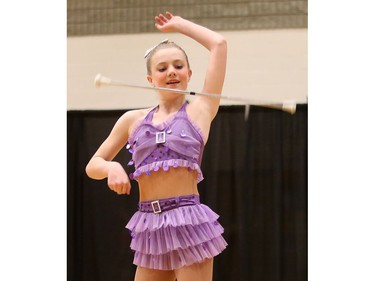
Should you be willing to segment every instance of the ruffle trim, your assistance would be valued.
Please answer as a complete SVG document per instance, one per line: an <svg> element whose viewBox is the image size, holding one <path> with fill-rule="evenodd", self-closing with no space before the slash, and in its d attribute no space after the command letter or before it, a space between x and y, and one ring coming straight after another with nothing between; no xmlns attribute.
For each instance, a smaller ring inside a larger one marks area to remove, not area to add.
<svg viewBox="0 0 375 281"><path fill-rule="evenodd" d="M132 240L130 247L135 253L134 258L134 264L140 266L153 269L164 270L171 270L176 269L196 263L202 262L206 259L214 257L223 251L226 247L227 243L222 236L224 229L218 221L219 215L207 206L203 204L196 204L198 205L185 206L166 211L158 214L142 212L136 212L132 217L126 226L131 232Z"/></svg>
<svg viewBox="0 0 375 281"><path fill-rule="evenodd" d="M196 204L198 205L185 206L177 208L157 214L144 212L136 212L129 221L126 228L133 232L137 233L146 231L154 231L162 228L183 226L190 225L194 226L199 225L210 222L215 222L220 216L214 212L207 206L203 204Z"/></svg>
<svg viewBox="0 0 375 281"><path fill-rule="evenodd" d="M187 249L214 239L221 236L224 231L223 227L217 222L212 223L206 223L198 226L186 225L188 226L162 228L158 231L136 233L132 233L133 238L130 246L132 250L143 254L160 255L179 249Z"/></svg>
<svg viewBox="0 0 375 281"><path fill-rule="evenodd" d="M222 236L224 229L217 220L219 216L207 206L203 204L196 204L198 205L185 206L163 212L159 214L140 212L135 213L126 226L131 232L132 240L130 247L134 252L134 264L144 267L162 270L169 270L176 269L196 263L215 256L222 252L228 245Z"/></svg>
<svg viewBox="0 0 375 281"><path fill-rule="evenodd" d="M132 175L132 178L136 180L140 176L143 174L151 175L152 172L156 172L163 168L164 171L168 171L171 167L175 168L179 167L183 167L189 169L194 170L198 172L197 183L198 183L204 179L203 174L201 170L199 165L197 163L193 163L187 160L179 159L170 159L168 160L158 161L138 167Z"/></svg>
<svg viewBox="0 0 375 281"><path fill-rule="evenodd" d="M135 252L134 260L134 264L139 266L153 269L164 270L172 270L177 269L197 263L203 262L206 259L208 259L218 255L226 248L227 244L223 237L219 236L220 237L214 238L214 239L186 249L177 249L165 254L160 255L144 254L139 252Z"/></svg>

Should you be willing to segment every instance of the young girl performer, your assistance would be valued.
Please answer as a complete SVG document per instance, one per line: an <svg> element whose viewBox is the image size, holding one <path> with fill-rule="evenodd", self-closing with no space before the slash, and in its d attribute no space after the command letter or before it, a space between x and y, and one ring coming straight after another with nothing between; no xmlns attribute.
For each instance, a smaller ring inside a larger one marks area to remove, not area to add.
<svg viewBox="0 0 375 281"><path fill-rule="evenodd" d="M137 267L135 281L173 281L208 281L212 280L213 258L224 250L227 244L222 236L223 228L217 221L218 215L205 205L200 203L197 183L204 179L200 167L204 146L208 139L211 123L216 115L219 107L219 98L197 96L191 103L187 103L184 95L163 91L158 91L159 104L153 108L128 111L117 121L110 134L90 160L86 168L87 175L95 180L107 178L109 188L119 194L130 194L130 178L138 181L140 193L139 208L127 225L132 235L131 249L135 252L134 263ZM227 51L226 40L219 34L180 17L167 12L155 17L155 27L162 32L178 32L192 38L209 50L210 56L202 93L221 93L225 75ZM187 57L183 49L174 43L165 40L146 52L147 66L147 79L150 84L157 87L186 90L190 78L192 74ZM132 159L127 165L135 165L135 173L128 176L121 164L112 160L124 146L132 153Z"/></svg>

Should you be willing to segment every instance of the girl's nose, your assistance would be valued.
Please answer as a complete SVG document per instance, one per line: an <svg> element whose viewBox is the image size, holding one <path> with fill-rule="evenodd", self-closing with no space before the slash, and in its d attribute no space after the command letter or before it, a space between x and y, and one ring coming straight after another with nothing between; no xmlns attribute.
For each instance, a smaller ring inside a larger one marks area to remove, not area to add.
<svg viewBox="0 0 375 281"><path fill-rule="evenodd" d="M175 70L173 66L172 66L168 68L168 77L172 77L176 76L176 74Z"/></svg>

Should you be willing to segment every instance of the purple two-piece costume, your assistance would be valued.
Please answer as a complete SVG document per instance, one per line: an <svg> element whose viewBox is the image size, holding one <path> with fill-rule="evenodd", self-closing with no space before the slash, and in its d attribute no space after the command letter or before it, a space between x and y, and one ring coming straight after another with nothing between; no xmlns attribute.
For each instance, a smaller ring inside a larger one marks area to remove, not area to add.
<svg viewBox="0 0 375 281"><path fill-rule="evenodd" d="M224 230L217 220L219 216L207 206L200 203L198 194L178 197L139 202L139 210L135 213L126 226L131 231L132 241L130 247L135 252L134 264L146 268L162 270L173 270L196 263L202 262L219 254L226 248L227 244L222 235ZM171 119L155 126L152 121L156 107L149 112L145 119L140 122L130 137L127 148L133 155L129 165L135 164L135 172L129 176L135 180L142 174L148 175L161 169L165 171L179 167L184 167L190 170L194 170L198 172L197 182L201 181L203 177L200 167L204 146L202 135L199 128L192 123L186 112L186 102Z"/></svg>

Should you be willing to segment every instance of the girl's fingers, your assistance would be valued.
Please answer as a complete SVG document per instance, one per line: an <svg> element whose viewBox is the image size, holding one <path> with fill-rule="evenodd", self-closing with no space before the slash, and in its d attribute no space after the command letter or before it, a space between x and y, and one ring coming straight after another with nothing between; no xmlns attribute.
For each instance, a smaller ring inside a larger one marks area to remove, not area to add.
<svg viewBox="0 0 375 281"><path fill-rule="evenodd" d="M155 17L155 21L160 25L162 25L168 23L169 19L170 19L174 16L170 13L168 12L165 14L169 17L168 18L163 15L164 14L159 14L159 15Z"/></svg>
<svg viewBox="0 0 375 281"><path fill-rule="evenodd" d="M163 21L157 16L155 17L155 21L158 25L162 25L163 23Z"/></svg>
<svg viewBox="0 0 375 281"><path fill-rule="evenodd" d="M120 190L120 194L125 194L130 195L130 184L124 184L126 185L122 185Z"/></svg>
<svg viewBox="0 0 375 281"><path fill-rule="evenodd" d="M159 18L165 23L169 21L168 20L163 14L159 14Z"/></svg>
<svg viewBox="0 0 375 281"><path fill-rule="evenodd" d="M125 186L123 186L121 192L121 194L128 194L127 189L127 187Z"/></svg>
<svg viewBox="0 0 375 281"><path fill-rule="evenodd" d="M173 16L173 14L168 11L167 10L166 15L170 20Z"/></svg>
<svg viewBox="0 0 375 281"><path fill-rule="evenodd" d="M130 188L126 185L109 185L110 189L115 192L119 195L124 194L128 194L129 196L130 192Z"/></svg>
<svg viewBox="0 0 375 281"><path fill-rule="evenodd" d="M125 193L125 188L122 186L118 186L120 187L116 188L116 190L115 190L118 195L126 194Z"/></svg>
<svg viewBox="0 0 375 281"><path fill-rule="evenodd" d="M126 188L124 193L128 195L130 195L130 189L128 188Z"/></svg>

